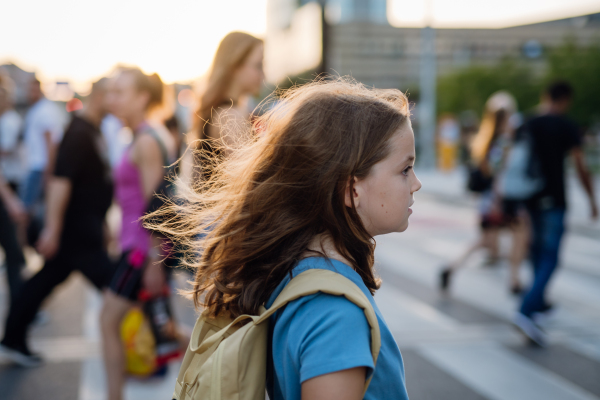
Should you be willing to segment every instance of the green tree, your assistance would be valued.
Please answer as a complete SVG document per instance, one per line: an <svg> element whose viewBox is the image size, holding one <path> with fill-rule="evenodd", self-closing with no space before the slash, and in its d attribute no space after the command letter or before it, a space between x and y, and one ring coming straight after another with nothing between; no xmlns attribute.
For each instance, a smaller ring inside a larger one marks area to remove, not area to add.
<svg viewBox="0 0 600 400"><path fill-rule="evenodd" d="M573 39L567 39L564 45L550 50L548 56L548 73L544 80L546 84L558 80L563 80L568 82L573 86L575 94L570 114L582 126L589 127L595 122L600 122L600 39L589 46L578 46Z"/></svg>
<svg viewBox="0 0 600 400"><path fill-rule="evenodd" d="M505 90L511 93L516 99L520 110L528 110L539 102L540 80L535 78L530 68L524 64L519 64L516 60L506 59L494 66L474 65L439 78L437 87L437 109L439 114L451 112L456 114L466 110L472 110L479 114L483 111L487 99L496 91Z"/></svg>

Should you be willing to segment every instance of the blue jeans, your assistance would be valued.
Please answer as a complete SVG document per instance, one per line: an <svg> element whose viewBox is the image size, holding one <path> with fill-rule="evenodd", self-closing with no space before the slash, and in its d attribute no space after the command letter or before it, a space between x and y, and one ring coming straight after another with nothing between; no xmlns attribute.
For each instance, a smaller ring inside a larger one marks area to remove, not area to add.
<svg viewBox="0 0 600 400"><path fill-rule="evenodd" d="M43 171L37 171L33 170L29 171L21 187L20 197L28 211L31 212L35 204L42 198L43 184Z"/></svg>
<svg viewBox="0 0 600 400"><path fill-rule="evenodd" d="M564 222L565 212L565 208L553 208L544 210L536 209L530 209L529 212L531 218L532 228L532 240L530 252L530 257L533 265L534 273L534 281L532 287L523 299L520 312L526 316L531 317L533 313L543 311L547 306L545 299L545 290L557 266L559 258L559 251L562 237L565 230Z"/></svg>

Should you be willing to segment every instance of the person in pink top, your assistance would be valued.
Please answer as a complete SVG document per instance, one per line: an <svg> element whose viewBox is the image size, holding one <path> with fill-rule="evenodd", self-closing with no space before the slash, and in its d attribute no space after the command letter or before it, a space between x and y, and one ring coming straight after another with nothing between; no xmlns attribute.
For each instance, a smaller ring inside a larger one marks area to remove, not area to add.
<svg viewBox="0 0 600 400"><path fill-rule="evenodd" d="M139 292L143 288L152 295L160 293L165 285L165 271L160 259L160 243L142 225L140 218L145 212L152 197L164 178L165 171L164 164L175 156L175 143L164 127L154 126L148 121L148 113L162 104L163 90L162 82L157 74L149 76L136 68L121 69L115 78L113 88L109 96L112 113L121 119L133 132L133 140L115 170L115 192L116 200L122 211L122 223L120 243L123 252L112 280L104 295L104 304L101 314L101 326L103 342L103 351L108 387L108 399L113 400L121 400L125 376L125 358L120 336L121 323L128 310L138 301Z"/></svg>

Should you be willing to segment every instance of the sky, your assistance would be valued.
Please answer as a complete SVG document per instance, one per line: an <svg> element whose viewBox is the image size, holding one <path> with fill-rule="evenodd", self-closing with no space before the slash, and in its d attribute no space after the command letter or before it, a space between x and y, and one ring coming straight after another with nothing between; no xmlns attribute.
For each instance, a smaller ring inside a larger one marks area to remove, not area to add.
<svg viewBox="0 0 600 400"><path fill-rule="evenodd" d="M166 83L191 81L206 73L221 38L231 30L242 30L264 38L266 27L266 0L179 0L159 1L137 0L20 0L5 2L0 29L0 63L11 61L27 70L37 72L42 80L68 80L76 90L82 90L92 81L104 75L118 62L137 65L147 72L158 72ZM423 26L426 1L430 1L434 27L501 27L579 15L600 11L600 0L505 0L494 2L484 0L389 0L388 18L394 26Z"/></svg>

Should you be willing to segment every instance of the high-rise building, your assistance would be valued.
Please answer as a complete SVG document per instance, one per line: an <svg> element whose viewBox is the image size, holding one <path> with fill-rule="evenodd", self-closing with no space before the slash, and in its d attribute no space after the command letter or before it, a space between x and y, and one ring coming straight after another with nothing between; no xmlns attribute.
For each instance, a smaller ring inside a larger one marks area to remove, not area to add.
<svg viewBox="0 0 600 400"><path fill-rule="evenodd" d="M289 43L310 36L313 43L319 36L326 45L313 45L314 51L322 51L325 62L326 72L352 76L359 81L374 87L416 88L419 81L419 58L421 51L421 28L393 28L386 20L386 0L324 0L318 1L270 0L270 7L287 10L286 24L275 22L283 13L269 13L269 29L267 33L267 64L278 65L268 72L267 77L276 83L284 77L298 75L303 58L293 62L289 56L287 65L292 67L286 70L282 63L270 62L283 54L290 54L294 46ZM508 56L518 58L533 65L535 70L542 72L546 65L544 54L548 49L562 44L566 38L571 38L585 46L600 37L600 13L577 17L498 29L435 29L435 49L438 75L443 75L455 69L474 64L492 65ZM300 14L304 14L303 27L311 26L319 32L312 35L293 21ZM327 26L323 34L317 4L325 4L325 19ZM313 59L311 69L319 70L319 66ZM307 6L312 8L311 16L306 11ZM304 40L304 47L308 48L311 44ZM305 19L311 19L312 23L307 24Z"/></svg>

